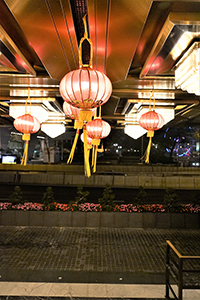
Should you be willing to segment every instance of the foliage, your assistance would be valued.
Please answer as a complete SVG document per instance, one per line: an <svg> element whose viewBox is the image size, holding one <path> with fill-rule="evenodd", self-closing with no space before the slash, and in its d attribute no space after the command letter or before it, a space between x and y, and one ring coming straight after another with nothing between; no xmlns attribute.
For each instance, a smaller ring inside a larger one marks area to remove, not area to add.
<svg viewBox="0 0 200 300"><path fill-rule="evenodd" d="M73 211L94 212L98 212L105 211L101 204L90 203L78 204L80 205L75 204L71 204L57 203L55 202L48 206L44 206L43 204L37 203L27 202L23 204L14 204L7 202L3 202L5 203L0 203L0 210L11 210L34 211L46 211L50 210L61 211L65 212L66 211ZM169 211L164 205L160 204L147 204L141 205L127 204L123 204L119 205L115 203L112 207L113 212L124 212L133 213L150 212L157 213L155 212L165 213ZM200 206L194 206L190 204L180 204L178 212L183 213L200 213Z"/></svg>
<svg viewBox="0 0 200 300"><path fill-rule="evenodd" d="M9 199L12 204L22 203L23 202L22 198L23 199L21 188L19 186L15 186L14 191L9 197Z"/></svg>
<svg viewBox="0 0 200 300"><path fill-rule="evenodd" d="M84 203L87 202L87 197L88 197L90 193L89 191L85 191L83 190L83 186L81 185L80 184L77 188L77 195L75 199L75 203L78 204Z"/></svg>
<svg viewBox="0 0 200 300"><path fill-rule="evenodd" d="M166 194L164 196L164 204L166 211L173 212L178 212L180 211L180 207L181 205L179 196L176 194L173 188L170 188L166 189Z"/></svg>
<svg viewBox="0 0 200 300"><path fill-rule="evenodd" d="M48 206L53 203L54 203L54 195L53 191L51 187L47 187L46 191L43 193L43 196L42 201L44 206Z"/></svg>
<svg viewBox="0 0 200 300"><path fill-rule="evenodd" d="M115 197L115 196L112 191L111 187L108 185L110 184L106 184L106 186L103 192L103 197L98 199L98 203L99 202L101 206L103 211L112 211L113 209L114 204L113 201Z"/></svg>
<svg viewBox="0 0 200 300"><path fill-rule="evenodd" d="M145 203L147 197L147 193L146 192L142 186L139 186L139 191L135 198L134 199L134 204L140 205Z"/></svg>

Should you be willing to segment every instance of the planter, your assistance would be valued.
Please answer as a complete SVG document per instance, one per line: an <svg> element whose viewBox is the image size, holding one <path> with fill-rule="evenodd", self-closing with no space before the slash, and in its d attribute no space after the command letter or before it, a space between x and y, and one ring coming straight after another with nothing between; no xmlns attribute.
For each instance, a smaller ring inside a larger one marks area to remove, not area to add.
<svg viewBox="0 0 200 300"><path fill-rule="evenodd" d="M200 214L178 213L158 213L146 212L142 213L110 212L73 212L69 211L65 212L59 211L38 211L2 210L0 213L0 225L7 226L47 226L54 227L94 227L99 228L103 227L112 228L166 228L189 229L200 229Z"/></svg>

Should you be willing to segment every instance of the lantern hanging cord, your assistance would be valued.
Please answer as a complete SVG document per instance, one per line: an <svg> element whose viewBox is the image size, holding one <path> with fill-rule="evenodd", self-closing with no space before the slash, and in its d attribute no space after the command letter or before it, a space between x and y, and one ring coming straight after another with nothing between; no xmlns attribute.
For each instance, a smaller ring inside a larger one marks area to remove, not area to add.
<svg viewBox="0 0 200 300"><path fill-rule="evenodd" d="M79 68L85 67L89 67L91 68L93 67L92 63L93 57L93 51L92 42L88 36L87 25L86 18L86 14L83 18L84 29L85 33L84 31L84 37L81 38L79 46ZM87 40L90 46L90 59L89 64L83 64L82 55L82 45L85 39L86 40Z"/></svg>
<svg viewBox="0 0 200 300"><path fill-rule="evenodd" d="M155 102L154 91L153 89L149 100L149 111L151 111L152 110L151 107L152 98L153 98L153 111L155 111Z"/></svg>
<svg viewBox="0 0 200 300"><path fill-rule="evenodd" d="M28 98L26 99L25 108L25 114L27 114L28 113L27 110L27 105L29 100L30 102L30 106L31 108L31 103L30 94L30 86L28 89ZM28 112L31 113L31 109L30 108L30 112Z"/></svg>

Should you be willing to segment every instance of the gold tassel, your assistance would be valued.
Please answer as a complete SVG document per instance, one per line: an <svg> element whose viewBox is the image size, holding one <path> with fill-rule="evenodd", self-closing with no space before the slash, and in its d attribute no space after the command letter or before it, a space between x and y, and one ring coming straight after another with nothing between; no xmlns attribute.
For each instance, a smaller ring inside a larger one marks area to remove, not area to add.
<svg viewBox="0 0 200 300"><path fill-rule="evenodd" d="M87 176L89 178L91 175L90 167L89 163L88 150L87 135L86 124L84 124L83 127L83 132L84 148L84 162L85 176Z"/></svg>
<svg viewBox="0 0 200 300"><path fill-rule="evenodd" d="M149 164L147 163L149 163L150 149L151 151L152 138L154 135L154 131L150 130L147 132L147 137L149 137L149 142L146 150L142 158L141 159L145 158L143 159L145 159L145 163Z"/></svg>
<svg viewBox="0 0 200 300"><path fill-rule="evenodd" d="M93 147L92 160L93 173L97 172L96 171L97 156L97 152L99 144L100 144L100 140L98 139L93 139L92 142Z"/></svg>
<svg viewBox="0 0 200 300"><path fill-rule="evenodd" d="M151 149L152 137L149 137L149 141L145 154L145 163L147 163L148 165L149 161L150 151Z"/></svg>
<svg viewBox="0 0 200 300"><path fill-rule="evenodd" d="M98 146L95 146L94 148L94 152L93 165L93 173L97 172L96 171L97 156L97 150Z"/></svg>
<svg viewBox="0 0 200 300"><path fill-rule="evenodd" d="M79 135L79 129L77 129L73 144L71 150L67 163L67 164L71 164L73 160L74 154L76 148L77 142Z"/></svg>
<svg viewBox="0 0 200 300"><path fill-rule="evenodd" d="M93 146L92 151L92 163L91 165L93 168L94 164L94 160L95 150L95 146Z"/></svg>
<svg viewBox="0 0 200 300"><path fill-rule="evenodd" d="M27 162L28 150L28 146L30 138L30 134L23 134L22 139L23 140L27 141L26 142L23 155L22 157L21 164L22 165L26 166Z"/></svg>

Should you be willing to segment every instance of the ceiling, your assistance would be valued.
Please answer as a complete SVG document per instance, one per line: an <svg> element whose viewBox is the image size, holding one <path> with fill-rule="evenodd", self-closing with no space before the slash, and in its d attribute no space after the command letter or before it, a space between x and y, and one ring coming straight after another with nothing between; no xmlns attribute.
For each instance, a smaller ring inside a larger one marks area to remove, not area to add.
<svg viewBox="0 0 200 300"><path fill-rule="evenodd" d="M105 73L111 80L113 87L112 95L108 102L102 106L102 117L110 123L113 128L124 128L125 115L131 112L135 104L141 102L143 106L148 105L150 96L153 89L156 101L160 105L173 107L175 111L175 119L167 125L174 126L180 124L188 124L198 126L200 122L200 113L199 96L175 88L174 71L176 64L191 44L199 39L200 27L200 1L176 1L124 0L28 0L0 0L0 126L10 125L14 120L9 116L9 107L12 101L25 101L28 96L28 90L30 86L30 94L33 104L36 100L49 101L48 110L62 111L62 99L59 92L59 83L63 76L70 71L78 68L78 45L81 38L84 34L83 16L87 14L88 33L93 44L93 67ZM83 60L88 61L88 52L86 46L83 50ZM66 126L72 126L72 121L66 118ZM180 43L180 37L184 38L184 43Z"/></svg>

